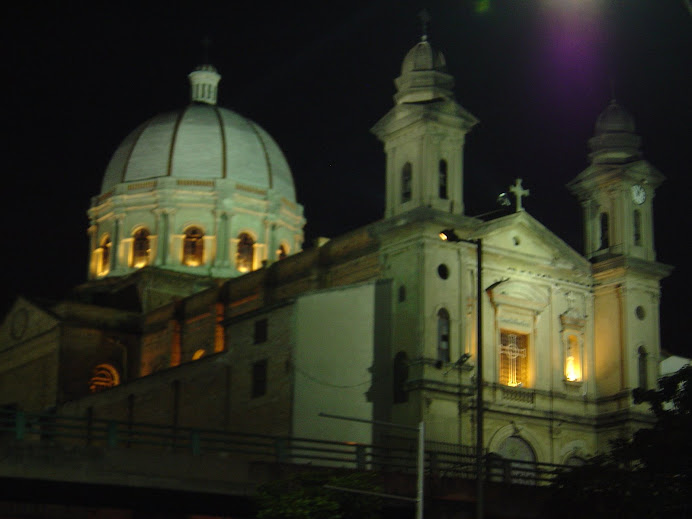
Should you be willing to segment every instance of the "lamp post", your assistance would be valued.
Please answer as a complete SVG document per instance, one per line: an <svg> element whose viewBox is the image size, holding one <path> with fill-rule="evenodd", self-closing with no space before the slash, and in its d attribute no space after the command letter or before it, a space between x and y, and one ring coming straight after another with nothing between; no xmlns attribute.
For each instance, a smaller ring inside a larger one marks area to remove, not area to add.
<svg viewBox="0 0 692 519"><path fill-rule="evenodd" d="M476 246L477 286L477 324L476 379L476 455L475 459L476 465L476 519L484 519L484 489L483 466L483 378L482 374L483 362L482 346L483 342L482 323L482 239L463 239L458 237L452 228L439 232L440 238L445 241L470 243Z"/></svg>

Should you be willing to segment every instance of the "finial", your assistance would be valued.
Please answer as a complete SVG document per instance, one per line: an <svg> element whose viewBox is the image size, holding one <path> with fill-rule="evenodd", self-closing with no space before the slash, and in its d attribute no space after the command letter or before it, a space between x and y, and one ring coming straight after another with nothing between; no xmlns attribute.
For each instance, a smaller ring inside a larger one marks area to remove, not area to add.
<svg viewBox="0 0 692 519"><path fill-rule="evenodd" d="M418 16L421 21L422 26L422 30L421 41L427 41L428 36L427 31L429 22L431 21L431 17L427 9L423 8L418 14Z"/></svg>
<svg viewBox="0 0 692 519"><path fill-rule="evenodd" d="M203 63L206 64L210 63L209 53L209 49L212 43L211 38L210 40L209 36L205 36L201 42L202 43L203 51Z"/></svg>
<svg viewBox="0 0 692 519"><path fill-rule="evenodd" d="M530 194L530 190L522 188L522 179L518 177L515 181L515 184L510 186L509 189L515 196L516 203L516 207L515 212L520 212L525 211L522 205L522 198Z"/></svg>
<svg viewBox="0 0 692 519"><path fill-rule="evenodd" d="M616 90L615 85L616 81L614 76L613 75L610 79L610 93L611 101L610 99L611 104L613 104L617 102L616 100L616 96L615 92Z"/></svg>

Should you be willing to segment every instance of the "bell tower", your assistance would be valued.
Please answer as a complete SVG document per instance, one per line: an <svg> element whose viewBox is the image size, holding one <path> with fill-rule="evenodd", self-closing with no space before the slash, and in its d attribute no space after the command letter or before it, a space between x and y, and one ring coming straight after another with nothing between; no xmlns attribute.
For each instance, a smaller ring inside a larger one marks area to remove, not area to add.
<svg viewBox="0 0 692 519"><path fill-rule="evenodd" d="M568 188L580 199L583 209L585 255L593 264L595 307L594 334L596 382L600 397L619 395L624 399L629 399L629 390L636 387L653 388L657 377L657 362L660 355L660 332L659 317L660 281L669 275L672 267L657 262L654 244L653 217L653 200L656 188L663 182L664 176L652 165L643 158L640 149L641 139L635 132L634 119L613 99L597 119L594 136L589 140L590 165L568 184Z"/></svg>
<svg viewBox="0 0 692 519"><path fill-rule="evenodd" d="M594 262L620 255L650 261L656 260L653 231L653 201L655 190L664 180L664 176L654 167L642 158L640 149L641 139L635 132L633 118L613 99L609 105L600 115L596 123L595 134L589 141L590 155L590 165L567 186L580 199L583 208L584 224L585 256Z"/></svg>
<svg viewBox="0 0 692 519"><path fill-rule="evenodd" d="M453 95L454 78L446 72L446 63L443 54L432 47L424 34L420 41L407 54L403 62L400 75L395 81L397 92L394 97L395 105L371 130L384 144L386 156L386 202L385 217L391 217L419 207L430 207L449 213L461 215L464 211L463 196L463 150L466 133L479 121L457 103Z"/></svg>

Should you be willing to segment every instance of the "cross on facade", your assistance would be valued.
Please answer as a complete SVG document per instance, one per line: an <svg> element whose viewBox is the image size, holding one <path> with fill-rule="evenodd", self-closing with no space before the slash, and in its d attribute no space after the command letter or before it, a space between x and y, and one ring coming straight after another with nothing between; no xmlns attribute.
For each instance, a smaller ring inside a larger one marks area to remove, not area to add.
<svg viewBox="0 0 692 519"><path fill-rule="evenodd" d="M501 344L500 351L501 355L505 355L508 361L508 372L509 370L507 386L517 387L521 381L517 380L518 365L517 358L521 357L526 358L526 350L517 344L517 335L513 334L507 336L508 340L508 344Z"/></svg>
<svg viewBox="0 0 692 519"><path fill-rule="evenodd" d="M509 186L509 190L515 195L516 207L515 212L525 211L522 205L522 198L530 194L530 190L522 188L522 178L517 178L514 185Z"/></svg>

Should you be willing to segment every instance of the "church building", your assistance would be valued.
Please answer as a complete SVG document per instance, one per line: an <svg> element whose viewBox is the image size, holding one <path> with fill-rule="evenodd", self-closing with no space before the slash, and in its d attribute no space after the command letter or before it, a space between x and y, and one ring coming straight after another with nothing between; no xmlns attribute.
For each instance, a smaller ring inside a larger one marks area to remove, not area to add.
<svg viewBox="0 0 692 519"><path fill-rule="evenodd" d="M476 444L477 384L482 377L483 446L501 457L569 465L608 448L609 439L628 436L653 420L645 405L633 404L631 389L656 387L660 355L659 311L660 283L672 269L656 261L653 228L653 197L664 176L642 157L633 118L614 99L597 118L587 167L567 185L582 204L585 250L579 254L524 209L522 201L529 193L519 178L511 188L512 207L485 219L464 214L464 150L466 136L478 121L454 97L454 78L446 72L445 57L424 37L404 56L392 106L370 131L382 142L386 157L384 218L302 251L305 221L288 164L278 144L256 123L216 104L220 75L212 65L201 65L190 74L191 102L186 108L154 116L134 130L116 149L89 210L88 280L59 303L45 304L19 297L0 325L0 407L99 419L369 443L392 442L396 434L384 427L319 418L322 413L410 425L426 423L426 441L470 449Z"/></svg>

